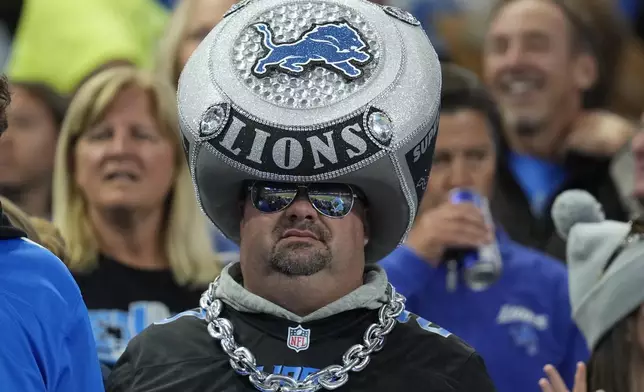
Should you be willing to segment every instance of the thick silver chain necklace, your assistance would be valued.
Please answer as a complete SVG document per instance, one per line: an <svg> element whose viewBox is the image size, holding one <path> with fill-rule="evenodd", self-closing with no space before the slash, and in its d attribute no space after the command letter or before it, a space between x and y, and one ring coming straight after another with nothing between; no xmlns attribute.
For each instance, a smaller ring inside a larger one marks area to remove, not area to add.
<svg viewBox="0 0 644 392"><path fill-rule="evenodd" d="M266 373L258 369L255 356L245 347L238 345L234 338L234 329L230 320L219 317L224 305L222 301L215 296L215 292L220 283L218 277L202 295L200 301L200 307L205 313L205 318L208 324L207 328L209 333L214 339L219 340L224 351L230 358L230 365L238 374L249 377L250 382L260 391L281 392L314 392L321 389L332 390L336 389L347 383L350 371L357 372L364 370L370 361L370 355L381 350L385 342L385 336L391 332L397 323L396 319L405 309L405 298L396 292L393 286L388 283L387 300L379 310L378 315L378 322L370 325L363 336L363 343L354 345L342 356L342 365L332 365L309 375L304 380L299 381L289 376Z"/></svg>

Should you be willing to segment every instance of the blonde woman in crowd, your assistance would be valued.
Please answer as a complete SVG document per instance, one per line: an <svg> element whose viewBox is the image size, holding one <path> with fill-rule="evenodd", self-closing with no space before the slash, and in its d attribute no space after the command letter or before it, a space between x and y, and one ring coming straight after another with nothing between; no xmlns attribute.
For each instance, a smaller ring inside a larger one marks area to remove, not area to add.
<svg viewBox="0 0 644 392"><path fill-rule="evenodd" d="M163 78L171 82L176 88L180 74L190 56L199 44L212 29L222 18L225 13L237 1L233 0L178 0L176 8L168 24L161 40L156 63L157 73Z"/></svg>
<svg viewBox="0 0 644 392"><path fill-rule="evenodd" d="M205 37L220 20L229 8L235 4L236 0L178 0L178 4L168 24L165 32L161 40L156 63L156 71L158 76L170 82L176 89L180 73L193 52ZM217 256L224 265L239 260L239 247L220 233L211 222L207 222L207 226L211 233L210 237L214 247L218 251Z"/></svg>
<svg viewBox="0 0 644 392"><path fill-rule="evenodd" d="M147 73L127 66L108 69L94 76L80 88L70 105L58 143L54 174L53 208L54 222L59 228L69 248L69 266L80 287L89 310L100 359L107 366L113 365L131 338L152 323L198 305L203 288L219 274L219 265L208 238L205 220L198 208L186 161L180 144L176 106L172 87Z"/></svg>
<svg viewBox="0 0 644 392"><path fill-rule="evenodd" d="M591 356L588 364L579 363L572 392L644 392L644 291L641 286L644 279L644 219L638 218L628 223L609 220L605 220L602 206L587 191L571 190L560 195L553 204L552 215L559 234L567 240L567 247L570 295L573 317L585 337ZM543 392L569 392L555 368L549 365L545 369L548 379L542 379L539 383Z"/></svg>

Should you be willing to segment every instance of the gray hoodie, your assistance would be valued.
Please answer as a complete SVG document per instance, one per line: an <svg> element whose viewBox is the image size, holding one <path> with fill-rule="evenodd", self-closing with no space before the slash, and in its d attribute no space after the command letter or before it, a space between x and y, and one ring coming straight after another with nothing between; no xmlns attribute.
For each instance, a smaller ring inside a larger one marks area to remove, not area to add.
<svg viewBox="0 0 644 392"><path fill-rule="evenodd" d="M273 303L250 292L244 288L240 264L236 262L226 266L222 272L218 288L215 294L227 305L240 312L259 313L268 314L300 323L326 318L339 313L360 308L379 309L386 301L387 297L386 292L388 280L386 274L382 268L377 265L370 264L365 267L364 284L359 288L330 304L304 317L299 316Z"/></svg>

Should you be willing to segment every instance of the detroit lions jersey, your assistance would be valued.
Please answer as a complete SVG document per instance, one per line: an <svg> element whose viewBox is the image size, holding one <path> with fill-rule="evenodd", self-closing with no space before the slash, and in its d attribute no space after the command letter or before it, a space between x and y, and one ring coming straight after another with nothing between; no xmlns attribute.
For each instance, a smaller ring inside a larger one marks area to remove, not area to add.
<svg viewBox="0 0 644 392"><path fill-rule="evenodd" d="M223 351L219 343L208 334L203 314L198 311L189 311L150 327L133 339L113 370L107 384L107 392L168 392L172 391L227 392L257 391L246 377L239 375L231 368L228 357ZM491 392L495 390L481 358L472 348L450 333L408 312L404 312L398 319L398 324L386 338L384 348L371 356L371 361L362 372L350 372L348 382L337 390L357 392L425 391L430 392ZM246 347L254 354L261 369L265 372L290 376L302 381L309 374L333 364L340 364L342 356L351 346L362 341L362 337L367 328L377 320L378 310L357 309L338 314L325 319L300 324L268 315L244 313L225 307L221 317L227 318L234 324L236 341Z"/></svg>

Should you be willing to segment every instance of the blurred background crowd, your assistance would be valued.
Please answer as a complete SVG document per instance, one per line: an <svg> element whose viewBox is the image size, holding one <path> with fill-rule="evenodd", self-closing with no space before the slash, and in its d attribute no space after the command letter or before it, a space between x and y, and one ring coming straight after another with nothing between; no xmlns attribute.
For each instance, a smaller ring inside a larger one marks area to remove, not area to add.
<svg viewBox="0 0 644 392"><path fill-rule="evenodd" d="M422 22L443 63L443 92L440 128L429 185L415 224L400 255L381 261L395 286L408 298L408 309L448 329L474 346L483 356L499 391L536 391L545 364L552 364L571 385L577 361L586 361L591 354L572 319L567 283L565 242L559 236L549 213L553 200L566 189L585 189L602 203L607 218L626 221L641 213L644 197L644 133L639 133L644 115L644 1L633 0L377 0L410 11ZM0 195L29 216L33 239L40 239L65 261L79 284L88 308L101 362L110 368L120 356L129 340L149 324L198 305L200 293L225 264L238 260L237 247L210 225L197 206L178 128L175 95L180 72L194 49L235 2L231 0L4 0L0 1L0 70L9 77L12 99L7 115L9 128L0 140ZM482 290L462 285L453 271L447 250L460 246L480 246L494 242L504 267L498 282ZM448 202L451 189L470 188L489 199L494 228L490 233L467 223L472 211ZM603 341L591 348L594 361L605 367L627 337L619 336L609 348Z"/></svg>

